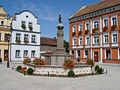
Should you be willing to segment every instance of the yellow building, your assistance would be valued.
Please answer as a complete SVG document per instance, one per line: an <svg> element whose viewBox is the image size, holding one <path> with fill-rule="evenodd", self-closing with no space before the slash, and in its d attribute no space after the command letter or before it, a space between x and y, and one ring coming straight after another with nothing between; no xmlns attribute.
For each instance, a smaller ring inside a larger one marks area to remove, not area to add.
<svg viewBox="0 0 120 90"><path fill-rule="evenodd" d="M7 39L9 34L11 34L10 26L11 24L11 20L8 15L7 12L2 8L4 7L0 7L0 56L2 59L2 61L7 61L8 59L8 39Z"/></svg>

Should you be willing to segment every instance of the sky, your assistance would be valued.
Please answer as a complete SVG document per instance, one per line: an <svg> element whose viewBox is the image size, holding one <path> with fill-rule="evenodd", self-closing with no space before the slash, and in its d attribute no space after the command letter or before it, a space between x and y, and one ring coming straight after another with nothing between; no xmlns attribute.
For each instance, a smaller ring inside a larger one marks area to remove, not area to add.
<svg viewBox="0 0 120 90"><path fill-rule="evenodd" d="M64 39L68 41L69 41L69 20L68 20L70 16L71 16L83 6L99 2L101 0L0 0L0 4L11 17L16 13L18 13L24 10L28 10L32 12L37 18L38 16L38 23L40 24L41 28L40 27L41 35L41 36L45 37L49 37L52 38L56 37L57 30L58 18L59 14L60 14L62 18L62 22L64 26Z"/></svg>

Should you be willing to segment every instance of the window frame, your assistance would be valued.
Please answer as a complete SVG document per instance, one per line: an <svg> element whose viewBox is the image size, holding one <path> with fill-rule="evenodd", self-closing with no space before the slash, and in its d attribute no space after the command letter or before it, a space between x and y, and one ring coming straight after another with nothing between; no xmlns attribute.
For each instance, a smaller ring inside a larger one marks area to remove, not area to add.
<svg viewBox="0 0 120 90"><path fill-rule="evenodd" d="M118 33L113 33L112 34L112 42L113 44L117 44L118 43ZM116 40L115 41L117 42L114 42L114 40L115 38ZM117 36L115 37L114 35L116 34Z"/></svg>
<svg viewBox="0 0 120 90"><path fill-rule="evenodd" d="M94 44L99 44L100 43L99 36L100 35L95 35L94 38L94 43L93 41ZM99 37L97 38L95 38L95 37ZM98 43L96 43L96 42L97 42Z"/></svg>
<svg viewBox="0 0 120 90"><path fill-rule="evenodd" d="M20 50L16 50L15 53L15 57L17 58L21 58Z"/></svg>

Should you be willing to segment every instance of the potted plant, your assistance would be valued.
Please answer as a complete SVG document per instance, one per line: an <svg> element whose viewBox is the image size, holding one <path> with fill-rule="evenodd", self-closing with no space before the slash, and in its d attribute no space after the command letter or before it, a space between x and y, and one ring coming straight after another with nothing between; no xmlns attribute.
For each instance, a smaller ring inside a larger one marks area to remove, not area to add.
<svg viewBox="0 0 120 90"><path fill-rule="evenodd" d="M23 64L27 64L32 62L31 61L30 58L26 58L23 60Z"/></svg>
<svg viewBox="0 0 120 90"><path fill-rule="evenodd" d="M107 26L104 26L103 29L104 33L108 28Z"/></svg>
<svg viewBox="0 0 120 90"><path fill-rule="evenodd" d="M79 35L83 34L82 33L82 31L79 31Z"/></svg>
<svg viewBox="0 0 120 90"><path fill-rule="evenodd" d="M17 43L21 43L21 40L17 39L16 40Z"/></svg>
<svg viewBox="0 0 120 90"><path fill-rule="evenodd" d="M29 41L28 40L24 40L24 43L29 43Z"/></svg>
<svg viewBox="0 0 120 90"><path fill-rule="evenodd" d="M111 28L112 31L115 30L116 27L117 29L117 25L112 25Z"/></svg>
<svg viewBox="0 0 120 90"><path fill-rule="evenodd" d="M85 30L85 34L88 34L89 30L87 30L89 29Z"/></svg>
<svg viewBox="0 0 120 90"><path fill-rule="evenodd" d="M98 29L99 28L93 28L93 33L95 33Z"/></svg>
<svg viewBox="0 0 120 90"><path fill-rule="evenodd" d="M63 67L70 69L74 68L75 65L73 60L71 59L66 59L68 60L65 60L63 65L65 66Z"/></svg>

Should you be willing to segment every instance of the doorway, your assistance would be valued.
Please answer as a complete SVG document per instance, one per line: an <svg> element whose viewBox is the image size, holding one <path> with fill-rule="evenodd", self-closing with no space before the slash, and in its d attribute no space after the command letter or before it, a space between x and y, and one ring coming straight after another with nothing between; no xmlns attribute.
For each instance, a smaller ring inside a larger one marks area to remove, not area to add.
<svg viewBox="0 0 120 90"><path fill-rule="evenodd" d="M98 62L98 51L95 51L94 54L94 61L97 62Z"/></svg>
<svg viewBox="0 0 120 90"><path fill-rule="evenodd" d="M8 59L8 50L4 50L4 61L7 61Z"/></svg>

